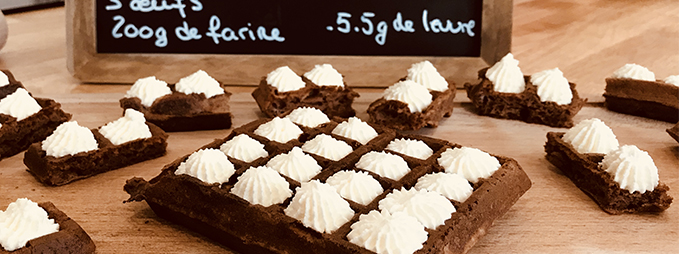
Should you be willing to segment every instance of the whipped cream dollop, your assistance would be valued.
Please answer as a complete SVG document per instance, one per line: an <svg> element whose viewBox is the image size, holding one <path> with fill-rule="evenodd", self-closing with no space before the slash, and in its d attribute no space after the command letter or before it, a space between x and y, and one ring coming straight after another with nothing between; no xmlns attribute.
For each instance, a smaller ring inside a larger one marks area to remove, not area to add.
<svg viewBox="0 0 679 254"><path fill-rule="evenodd" d="M378 181L366 172L360 172L349 170L344 170L338 172L331 176L326 180L326 184L332 186L342 197L363 205L367 205L376 197L381 194L384 190Z"/></svg>
<svg viewBox="0 0 679 254"><path fill-rule="evenodd" d="M386 149L403 154L405 155L423 160L425 160L433 154L433 150L425 143L423 141L414 139L401 138L399 139L394 139L387 145Z"/></svg>
<svg viewBox="0 0 679 254"><path fill-rule="evenodd" d="M47 212L36 203L25 198L20 198L9 205L5 211L0 210L0 245L7 251L13 251L24 247L28 241L59 231L59 224L55 223L54 219L49 219Z"/></svg>
<svg viewBox="0 0 679 254"><path fill-rule="evenodd" d="M523 74L519 66L519 61L515 59L511 53L509 53L487 70L485 76L494 84L494 91L506 93L522 93L525 89L525 82Z"/></svg>
<svg viewBox="0 0 679 254"><path fill-rule="evenodd" d="M0 100L0 113L8 115L17 118L17 121L20 121L38 112L42 109L35 99L23 88L19 88L13 93L8 95L4 98Z"/></svg>
<svg viewBox="0 0 679 254"><path fill-rule="evenodd" d="M304 76L315 84L319 86L333 86L344 87L343 76L335 69L329 64L324 64L320 65L316 65L311 71L305 73Z"/></svg>
<svg viewBox="0 0 679 254"><path fill-rule="evenodd" d="M665 83L677 86L679 86L679 75L672 75L670 76L669 76L663 80Z"/></svg>
<svg viewBox="0 0 679 254"><path fill-rule="evenodd" d="M274 204L282 203L288 198L292 196L289 184L278 172L266 166L261 166L259 167L251 167L245 171L242 175L238 177L238 181L231 190L231 193L244 199L253 204L258 204L267 207Z"/></svg>
<svg viewBox="0 0 679 254"><path fill-rule="evenodd" d="M367 123L356 117L350 117L348 120L338 124L332 131L332 135L333 134L345 137L359 142L364 145L374 138L378 136L378 133Z"/></svg>
<svg viewBox="0 0 679 254"><path fill-rule="evenodd" d="M606 154L600 164L601 168L613 176L615 181L619 184L621 188L627 190L631 193L637 191L641 193L648 191L653 191L659 182L658 170L651 156L646 152L633 145L625 145L617 149Z"/></svg>
<svg viewBox="0 0 679 254"><path fill-rule="evenodd" d="M291 178L299 182L306 182L319 173L322 168L312 156L304 153L302 149L298 147L294 147L291 151L286 154L280 154L272 158L266 165L267 166L286 176Z"/></svg>
<svg viewBox="0 0 679 254"><path fill-rule="evenodd" d="M573 146L578 153L599 153L606 154L613 150L618 149L619 143L613 131L604 122L597 118L592 118L580 122L573 127L566 131L562 138Z"/></svg>
<svg viewBox="0 0 679 254"><path fill-rule="evenodd" d="M355 165L357 168L369 171L393 180L399 180L411 170L405 160L400 156L384 152L371 151L363 155Z"/></svg>
<svg viewBox="0 0 679 254"><path fill-rule="evenodd" d="M432 229L444 224L445 220L449 219L456 210L452 203L447 198L436 192L431 192L425 189L418 190L414 188L407 190L403 188L400 190L395 190L380 201L378 205L380 210L385 210L391 213L401 212L405 212L409 215L414 217L427 228Z"/></svg>
<svg viewBox="0 0 679 254"><path fill-rule="evenodd" d="M268 156L268 153L265 149L265 145L245 134L240 134L227 141L220 146L220 150L228 156L242 161L248 163L249 163L259 158Z"/></svg>
<svg viewBox="0 0 679 254"><path fill-rule="evenodd" d="M72 121L63 123L56 128L55 131L42 142L42 148L46 153L47 156L60 157L67 155L74 155L81 152L86 152L98 149L98 144L91 130L85 127L81 126L75 121Z"/></svg>
<svg viewBox="0 0 679 254"><path fill-rule="evenodd" d="M571 103L573 96L568 80L564 77L563 73L557 68L546 70L531 75L531 83L537 86L537 94L542 102L551 101L556 103L559 105L566 105Z"/></svg>
<svg viewBox="0 0 679 254"><path fill-rule="evenodd" d="M187 159L187 160L181 163L174 172L176 175L185 174L195 177L206 183L211 184L216 183L221 184L227 182L231 176L235 173L234 165L230 162L225 154L219 150L207 148L199 150L191 154Z"/></svg>
<svg viewBox="0 0 679 254"><path fill-rule="evenodd" d="M308 107L299 107L290 112L285 118L290 119L293 123L310 128L314 128L322 124L330 122L330 120L327 115L320 110L316 108Z"/></svg>
<svg viewBox="0 0 679 254"><path fill-rule="evenodd" d="M442 92L448 89L448 84L444 77L438 72L431 62L425 60L421 62L413 64L409 70L408 68L408 73L406 79L411 80L425 87L430 90Z"/></svg>
<svg viewBox="0 0 679 254"><path fill-rule="evenodd" d="M404 212L391 213L384 210L380 212L373 210L366 214L360 215L358 221L351 225L351 230L347 236L348 241L379 254L410 254L422 248L424 243L428 238L428 234L422 224L415 218Z"/></svg>
<svg viewBox="0 0 679 254"><path fill-rule="evenodd" d="M142 104L147 107L150 107L156 99L172 93L171 89L170 89L165 81L158 80L155 76L152 76L140 79L135 82L127 92L125 96L127 98L135 97L140 99Z"/></svg>
<svg viewBox="0 0 679 254"><path fill-rule="evenodd" d="M4 73L5 72L0 71L0 87L2 87L8 85L10 83L9 80L8 76Z"/></svg>
<svg viewBox="0 0 679 254"><path fill-rule="evenodd" d="M176 91L186 94L204 94L208 98L215 97L213 96L224 94L224 89L220 85L218 81L213 78L203 70L200 70L190 75L180 79L175 85Z"/></svg>
<svg viewBox="0 0 679 254"><path fill-rule="evenodd" d="M614 78L627 78L632 79L649 81L653 82L656 81L655 74L645 67L637 64L631 63L633 64L626 64L620 68L615 71L612 76Z"/></svg>
<svg viewBox="0 0 679 254"><path fill-rule="evenodd" d="M299 138L303 131L288 118L274 117L272 120L259 126L254 132L254 134L267 138L267 139L281 143L285 143L291 140Z"/></svg>
<svg viewBox="0 0 679 254"><path fill-rule="evenodd" d="M383 93L383 98L386 100L395 100L400 101L407 104L409 109L411 113L421 112L425 109L432 103L433 97L427 88L413 81L409 80L405 80L397 83L387 88Z"/></svg>
<svg viewBox="0 0 679 254"><path fill-rule="evenodd" d="M140 112L130 108L125 110L124 117L118 119L103 126L98 131L115 145L119 145L130 141L152 137L152 134L146 122L144 115Z"/></svg>
<svg viewBox="0 0 679 254"><path fill-rule="evenodd" d="M286 215L301 221L303 225L322 233L331 233L350 220L353 216L354 212L350 207L349 203L345 200L336 192L334 188L317 180L304 183L296 189L296 193L288 207L284 211Z"/></svg>
<svg viewBox="0 0 679 254"><path fill-rule="evenodd" d="M473 188L469 182L462 176L458 174L453 174L441 172L427 174L419 178L415 186L415 189L420 190L424 189L438 193L449 199L462 203L472 194Z"/></svg>
<svg viewBox="0 0 679 254"><path fill-rule="evenodd" d="M299 90L305 86L305 83L300 76L299 76L287 66L283 66L276 69L268 74L266 80L268 84L276 88L280 92L286 92Z"/></svg>
<svg viewBox="0 0 679 254"><path fill-rule="evenodd" d="M303 151L317 155L333 161L338 161L343 158L347 155L353 152L353 148L344 141L338 140L329 135L321 133L313 138L313 139L306 142L301 146Z"/></svg>
<svg viewBox="0 0 679 254"><path fill-rule="evenodd" d="M440 166L444 168L447 173L456 173L462 175L464 178L473 183L477 183L479 179L486 178L490 176L502 166L497 159L487 153L475 148L465 147L461 148L449 148L445 150L437 160Z"/></svg>

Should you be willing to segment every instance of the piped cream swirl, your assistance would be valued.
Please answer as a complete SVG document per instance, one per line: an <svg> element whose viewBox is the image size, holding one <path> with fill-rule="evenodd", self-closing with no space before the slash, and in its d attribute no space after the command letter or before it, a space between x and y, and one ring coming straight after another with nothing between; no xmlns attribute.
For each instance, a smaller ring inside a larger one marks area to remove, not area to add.
<svg viewBox="0 0 679 254"><path fill-rule="evenodd" d="M206 183L211 184L216 183L221 184L227 182L231 176L235 173L234 165L230 162L224 153L216 149L202 149L191 154L187 159L179 165L175 171L175 175L186 174L195 177Z"/></svg>
<svg viewBox="0 0 679 254"><path fill-rule="evenodd" d="M22 88L18 88L14 93L8 95L4 98L0 100L0 113L8 115L17 118L17 121L20 121L40 111L42 108L32 96L26 90Z"/></svg>
<svg viewBox="0 0 679 254"><path fill-rule="evenodd" d="M502 166L497 159L487 153L475 148L465 147L460 148L449 148L445 150L437 160L440 166L444 168L447 173L456 173L462 175L464 178L473 183L477 183L480 179L489 177Z"/></svg>
<svg viewBox="0 0 679 254"><path fill-rule="evenodd" d="M323 64L321 65L317 65L310 71L305 73L304 76L315 84L319 86L331 86L344 87L344 83L342 75L335 69L329 64Z"/></svg>
<svg viewBox="0 0 679 254"><path fill-rule="evenodd" d="M405 160L400 156L384 152L371 151L363 155L355 165L357 168L369 171L393 180L399 180L411 170Z"/></svg>
<svg viewBox="0 0 679 254"><path fill-rule="evenodd" d="M253 204L261 205L266 207L275 204L279 204L283 202L292 195L289 184L278 172L266 166L261 166L259 167L252 167L245 171L242 175L238 177L238 181L231 190L231 193L244 199Z"/></svg>
<svg viewBox="0 0 679 254"><path fill-rule="evenodd" d="M469 183L464 177L458 174L454 174L440 172L434 173L427 174L419 178L414 188L419 190L424 189L438 193L449 199L460 202L464 202L472 194L473 190L472 186Z"/></svg>
<svg viewBox="0 0 679 254"><path fill-rule="evenodd" d="M280 92L286 92L299 90L305 86L305 83L300 76L299 76L287 66L282 66L271 72L267 76L266 80L268 84L276 88Z"/></svg>
<svg viewBox="0 0 679 254"><path fill-rule="evenodd" d="M316 108L308 107L299 107L290 112L285 118L290 119L293 123L310 128L314 128L322 124L330 122L330 120L327 115L320 110Z"/></svg>
<svg viewBox="0 0 679 254"><path fill-rule="evenodd" d="M395 100L400 101L407 104L409 109L411 113L421 112L427 108L432 102L433 97L427 88L413 81L409 80L404 80L406 81L401 81L389 87L384 91L383 96L384 100Z"/></svg>
<svg viewBox="0 0 679 254"><path fill-rule="evenodd" d="M313 157L304 153L300 147L294 147L291 151L286 154L280 154L272 158L266 165L280 173L299 182L306 182L319 173L322 168Z"/></svg>
<svg viewBox="0 0 679 254"><path fill-rule="evenodd" d="M566 131L563 136L563 140L569 143L580 153L600 153L605 154L613 150L618 149L619 145L617 138L611 129L603 122L597 118L593 118L591 119L583 120L573 127Z"/></svg>
<svg viewBox="0 0 679 254"><path fill-rule="evenodd" d="M272 120L259 126L254 132L254 134L267 138L267 139L281 143L286 143L291 140L296 139L304 132L288 118L274 117Z"/></svg>
<svg viewBox="0 0 679 254"><path fill-rule="evenodd" d="M406 79L411 80L417 83L422 85L430 90L442 92L448 89L448 84L444 77L440 74L431 62L425 60L421 62L413 64L409 70L408 68L408 73Z"/></svg>
<svg viewBox="0 0 679 254"><path fill-rule="evenodd" d="M326 181L326 183L336 189L339 194L343 197L350 200L363 205L367 205L374 199L384 191L379 182L366 172L360 172L348 170L344 170L338 172L331 176Z"/></svg>
<svg viewBox="0 0 679 254"><path fill-rule="evenodd" d="M345 142L334 138L326 134L319 134L312 139L306 142L302 146L302 150L309 153L315 154L330 160L337 161L343 158L347 155L353 152L353 148Z"/></svg>
<svg viewBox="0 0 679 254"><path fill-rule="evenodd" d="M537 86L537 93L541 101L544 102L549 101L557 103L559 105L566 105L571 103L573 96L568 80L564 77L562 72L557 68L546 70L531 75L531 83Z"/></svg>
<svg viewBox="0 0 679 254"><path fill-rule="evenodd" d="M13 251L25 247L28 241L38 238L42 236L54 233L59 231L60 225L53 220L55 219L49 219L48 213L36 203L25 198L20 198L9 205L5 211L0 210L0 245L7 251Z"/></svg>
<svg viewBox="0 0 679 254"><path fill-rule="evenodd" d="M75 121L71 121L63 123L56 128L55 131L42 142L42 148L48 156L61 157L68 155L74 155L81 152L86 152L98 149L98 144L91 130L85 127L81 126Z"/></svg>
<svg viewBox="0 0 679 254"><path fill-rule="evenodd" d="M202 93L208 98L225 93L223 88L220 85L218 81L213 78L203 70L200 70L186 77L180 79L175 86L175 89L179 92L186 94L190 94L194 93L198 94Z"/></svg>
<svg viewBox="0 0 679 254"><path fill-rule="evenodd" d="M664 79L663 82L676 86L679 86L679 75L671 75Z"/></svg>
<svg viewBox="0 0 679 254"><path fill-rule="evenodd" d="M350 117L348 120L338 124L332 131L332 135L333 134L345 137L359 142L364 145L374 138L378 136L378 133L368 124L360 119L356 117Z"/></svg>
<svg viewBox="0 0 679 254"><path fill-rule="evenodd" d="M515 59L511 53L509 53L487 70L485 76L494 84L494 91L506 93L522 93L525 89L525 82L523 74L519 66L519 61Z"/></svg>
<svg viewBox="0 0 679 254"><path fill-rule="evenodd" d="M645 67L637 64L626 64L617 70L613 73L612 77L617 78L627 78L632 79L649 81L653 82L657 80L655 80L655 74Z"/></svg>
<svg viewBox="0 0 679 254"><path fill-rule="evenodd" d="M637 191L641 193L648 191L653 191L659 182L658 170L649 154L633 145L625 145L617 149L606 154L600 164L601 168L613 176L615 181L619 184L621 188L627 190L631 193Z"/></svg>
<svg viewBox="0 0 679 254"><path fill-rule="evenodd" d="M103 126L98 131L115 145L119 145L130 141L152 137L152 134L147 124L143 113L137 111L133 109L129 108L125 110L125 116Z"/></svg>
<svg viewBox="0 0 679 254"><path fill-rule="evenodd" d="M373 210L366 214L360 215L358 221L351 225L351 230L347 236L348 241L379 254L410 254L422 248L424 243L428 238L428 234L423 225L415 218L404 212L391 213L384 210L380 212Z"/></svg>
<svg viewBox="0 0 679 254"><path fill-rule="evenodd" d="M225 143L220 146L220 150L228 156L245 162L249 163L259 158L268 156L268 152L265 150L265 146L258 141L245 134L240 134L225 142Z"/></svg>
<svg viewBox="0 0 679 254"><path fill-rule="evenodd" d="M444 224L445 220L449 219L456 210L452 203L448 199L436 192L431 192L425 189L419 190L412 188L409 191L403 188L400 190L395 190L380 201L378 205L380 210L385 210L391 213L401 212L405 212L409 215L414 217L427 228L432 229Z"/></svg>
<svg viewBox="0 0 679 254"><path fill-rule="evenodd" d="M125 96L127 98L136 97L140 99L142 104L147 107L151 107L154 101L159 98L172 93L171 89L170 89L165 81L158 80L155 76L151 76L145 78L139 79L135 82L127 92Z"/></svg>
<svg viewBox="0 0 679 254"><path fill-rule="evenodd" d="M354 211L350 208L349 203L345 200L336 192L334 188L317 180L304 183L298 188L290 204L284 211L286 215L301 221L303 225L322 233L331 233L350 220L354 216Z"/></svg>
<svg viewBox="0 0 679 254"><path fill-rule="evenodd" d="M425 160L430 157L433 153L433 151L427 144L420 140L412 139L402 138L400 139L395 139L390 142L386 148L386 149L419 159Z"/></svg>

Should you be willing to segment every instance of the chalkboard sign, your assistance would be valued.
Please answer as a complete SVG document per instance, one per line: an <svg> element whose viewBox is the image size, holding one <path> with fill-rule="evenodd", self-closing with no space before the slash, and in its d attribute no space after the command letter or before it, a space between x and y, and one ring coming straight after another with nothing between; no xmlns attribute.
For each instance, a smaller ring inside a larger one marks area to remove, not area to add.
<svg viewBox="0 0 679 254"><path fill-rule="evenodd" d="M198 69L203 69L219 80L228 84L257 84L260 78L278 66L288 65L301 74L317 64L330 63L346 76L347 83L357 86L388 86L401 77L412 63L426 59L432 61L447 79L459 82L473 78L477 69L494 62L510 50L512 0L343 0L339 1L279 0L238 1L220 0L104 0L88 1L66 0L69 41L69 68L76 77L86 82L132 82L138 78L153 75L171 82Z"/></svg>

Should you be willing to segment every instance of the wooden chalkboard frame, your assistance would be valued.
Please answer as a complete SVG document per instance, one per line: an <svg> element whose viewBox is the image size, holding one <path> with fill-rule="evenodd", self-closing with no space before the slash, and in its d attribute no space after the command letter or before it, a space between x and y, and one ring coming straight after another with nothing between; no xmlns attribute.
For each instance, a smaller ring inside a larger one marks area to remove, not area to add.
<svg viewBox="0 0 679 254"><path fill-rule="evenodd" d="M355 87L383 87L391 85L400 78L406 76L406 71L412 63L427 60L431 61L446 79L454 81L460 88L464 82L474 82L477 78L477 71L497 61L511 50L511 41L513 0L483 0L481 40L481 57L442 57L378 56L320 56L298 55L235 55L213 54L111 54L97 53L96 46L95 0L66 0L67 60L67 67L74 77L85 83L131 83L140 78L154 75L160 79L171 83L201 68L223 83L233 85L257 85L260 79L269 72L280 66L287 65L300 74L310 70L315 64L330 63L345 76L346 83Z"/></svg>

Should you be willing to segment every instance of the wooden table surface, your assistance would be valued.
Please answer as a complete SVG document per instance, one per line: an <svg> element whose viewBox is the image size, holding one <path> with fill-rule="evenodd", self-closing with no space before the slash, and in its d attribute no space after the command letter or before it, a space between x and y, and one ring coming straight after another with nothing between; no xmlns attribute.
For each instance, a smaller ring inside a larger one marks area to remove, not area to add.
<svg viewBox="0 0 679 254"><path fill-rule="evenodd" d="M673 124L610 112L602 107L603 79L625 63L633 62L646 66L660 78L679 73L679 2L675 0L664 1L556 0L515 0L514 19L513 51L524 73L531 73L558 66L570 81L578 84L578 91L591 101L575 118L575 122L594 117L600 118L614 130L621 144L633 144L650 153L658 167L661 181L670 186L670 195L679 198L679 144L664 132ZM442 121L440 127L416 132L517 159L533 182L533 187L514 205L510 211L496 222L469 253L679 253L679 208L677 203L661 214L609 216L543 157L546 132L566 130L515 121L476 116L463 90L458 92L453 116ZM225 137L231 130L171 133L166 156L58 187L46 187L38 183L25 169L22 154L0 161L0 209L20 197L27 197L35 201L50 201L79 223L95 241L98 253L222 253L228 249L184 228L158 218L144 202L122 204L128 196L122 189L125 181L135 175L148 179L158 174L162 166L217 138ZM9 43L0 51L0 68L11 70L35 96L54 98L82 125L93 128L119 118L122 112L117 102L130 85L95 85L81 84L67 73L65 60L64 8L54 8L6 16L10 31ZM239 126L262 116L250 94L253 88L235 86L228 89L234 93L231 104L234 115L234 125ZM366 107L379 96L379 89L358 89L361 96L353 104L360 118L367 119Z"/></svg>

